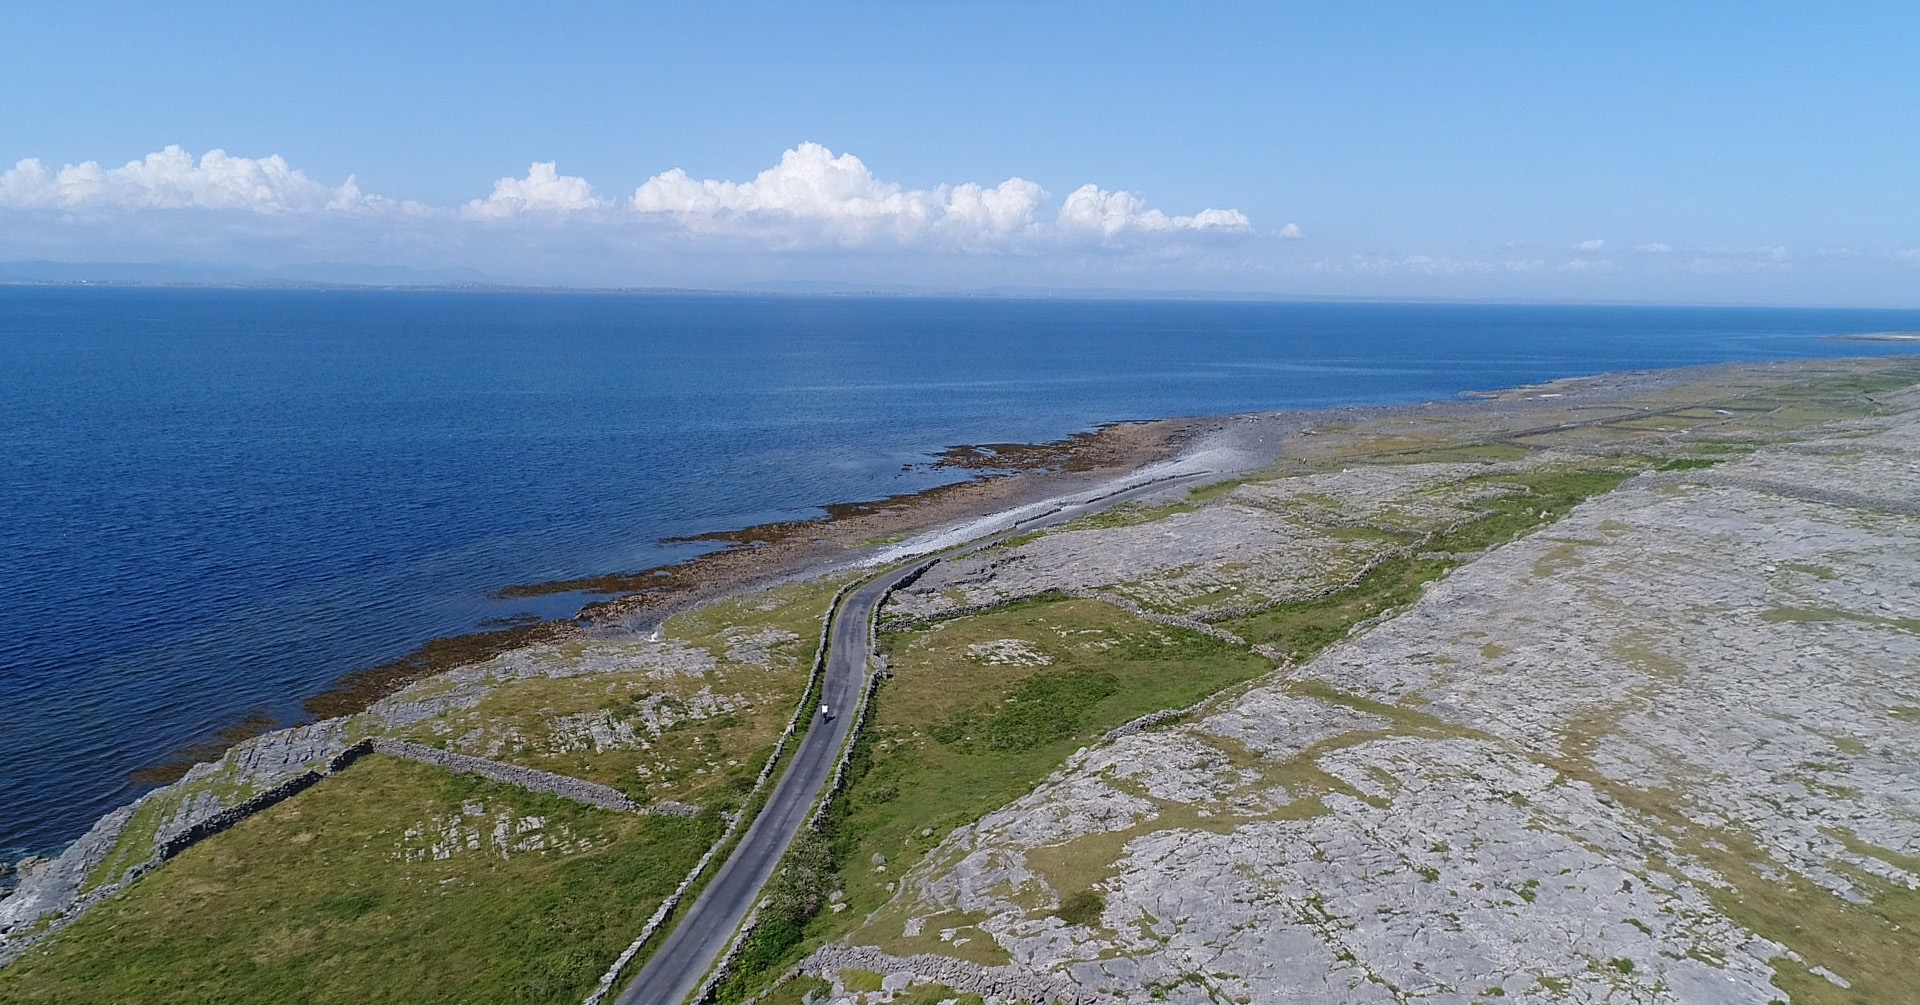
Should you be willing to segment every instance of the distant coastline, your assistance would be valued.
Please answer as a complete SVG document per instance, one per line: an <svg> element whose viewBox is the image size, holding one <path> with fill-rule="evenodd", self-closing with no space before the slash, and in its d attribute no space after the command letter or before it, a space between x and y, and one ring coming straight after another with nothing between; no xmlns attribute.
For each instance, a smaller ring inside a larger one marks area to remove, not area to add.
<svg viewBox="0 0 1920 1005"><path fill-rule="evenodd" d="M1808 309L1846 311L1908 310L1910 305L1886 303L1764 302L1642 298L1489 297L1181 288L1071 287L1007 285L946 287L895 283L812 280L776 280L708 285L565 284L507 280L468 269L418 269L319 262L273 269L254 269L198 263L112 263L33 261L0 261L0 289L45 287L150 290L193 290L637 296L652 297L749 297L811 299L1150 301L1297 304L1348 304L1731 309Z"/></svg>

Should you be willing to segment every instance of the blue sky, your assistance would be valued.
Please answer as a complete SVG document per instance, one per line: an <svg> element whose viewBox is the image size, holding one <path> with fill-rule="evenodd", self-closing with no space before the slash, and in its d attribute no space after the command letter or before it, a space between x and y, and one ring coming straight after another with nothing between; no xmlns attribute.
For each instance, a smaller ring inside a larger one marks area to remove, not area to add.
<svg viewBox="0 0 1920 1005"><path fill-rule="evenodd" d="M319 261L468 270L510 282L730 286L777 279L956 287L1018 286L1221 290L1310 295L1920 304L1920 11L1911 4L1146 4L1019 0L683 4L121 5L13 0L0 35L0 169L31 159L0 179L0 259L184 261L272 266Z"/></svg>

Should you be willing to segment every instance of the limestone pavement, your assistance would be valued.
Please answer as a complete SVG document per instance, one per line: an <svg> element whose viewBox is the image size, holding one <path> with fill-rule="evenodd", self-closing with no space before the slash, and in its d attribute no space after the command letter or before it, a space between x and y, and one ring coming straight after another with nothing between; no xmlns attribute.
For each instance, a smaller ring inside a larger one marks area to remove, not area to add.
<svg viewBox="0 0 1920 1005"><path fill-rule="evenodd" d="M1035 980L1068 982L1076 995L1191 1002L1528 1002L1767 1003L1786 999L1778 981L1798 976L1897 996L1901 978L1871 956L1768 914L1773 901L1862 908L1920 887L1920 527L1910 501L1920 497L1920 393L1891 398L1888 415L1833 424L1805 443L1774 445L1707 470L1645 475L1434 583L1413 607L1187 722L1084 750L1031 794L954 833L905 877L897 901L912 931L982 932ZM1301 588L1292 571L1339 556L1325 545L1288 548L1265 521L1276 497L1350 499L1358 493L1313 475L1211 517L1191 548L1182 545L1203 514L1054 536L923 582L922 611L991 594L1155 581L1161 604L1190 603L1254 536L1264 563L1225 569L1270 597ZM1414 495L1455 475L1435 464L1367 474ZM1102 906L1095 924L1069 924L1056 911L1089 881ZM1418 524L1447 502L1400 509L1389 518ZM900 984L933 979L925 964L899 964Z"/></svg>

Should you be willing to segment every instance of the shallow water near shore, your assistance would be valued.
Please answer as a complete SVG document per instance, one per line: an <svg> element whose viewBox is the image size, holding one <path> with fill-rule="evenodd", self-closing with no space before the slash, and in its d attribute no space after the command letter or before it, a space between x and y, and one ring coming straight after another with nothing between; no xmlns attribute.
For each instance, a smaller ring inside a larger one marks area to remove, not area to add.
<svg viewBox="0 0 1920 1005"><path fill-rule="evenodd" d="M570 615L580 595L489 600L496 587L653 567L712 546L660 541L818 513L819 505L920 490L972 474L928 465L950 444L1049 440L1120 419L1421 401L1573 375L1740 360L1913 353L1910 344L1831 341L1825 335L1920 328L1920 312L1456 305L889 299L502 293L0 287L0 549L14 596L0 608L0 859L57 848L142 787L128 776L249 717L299 722L301 702L343 675L501 617Z"/></svg>

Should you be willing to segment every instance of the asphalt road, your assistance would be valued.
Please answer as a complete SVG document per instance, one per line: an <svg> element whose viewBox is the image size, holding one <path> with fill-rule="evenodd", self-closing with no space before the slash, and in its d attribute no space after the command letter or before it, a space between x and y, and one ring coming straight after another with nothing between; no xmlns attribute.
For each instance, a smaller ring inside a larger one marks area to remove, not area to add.
<svg viewBox="0 0 1920 1005"><path fill-rule="evenodd" d="M816 796L829 781L853 721L852 711L865 680L869 648L868 626L873 609L888 588L911 572L911 567L883 575L850 592L843 600L832 625L822 699L834 711L832 719L822 720L816 707L812 722L766 804L731 855L617 1002L621 1005L676 1005L691 995L754 904L795 834L804 823Z"/></svg>
<svg viewBox="0 0 1920 1005"><path fill-rule="evenodd" d="M713 879L616 1001L620 1005L679 1005L692 995L715 960L723 953L806 818L816 796L829 781L853 722L852 711L866 680L870 641L868 630L873 610L887 590L910 574L920 562L880 575L844 596L831 628L823 694L834 718L823 721L815 707L813 721L761 812ZM1205 476L1192 474L1155 481L1041 513L996 536L1007 536L1049 526Z"/></svg>

